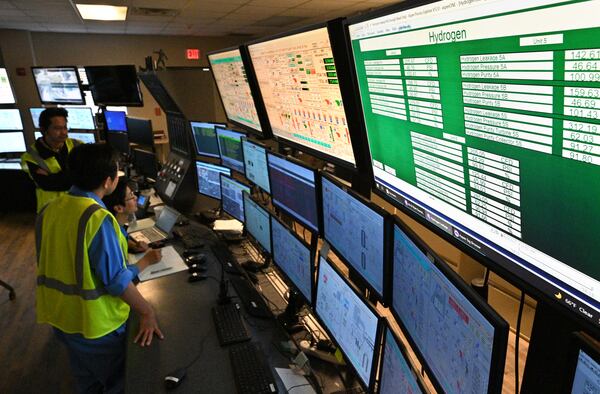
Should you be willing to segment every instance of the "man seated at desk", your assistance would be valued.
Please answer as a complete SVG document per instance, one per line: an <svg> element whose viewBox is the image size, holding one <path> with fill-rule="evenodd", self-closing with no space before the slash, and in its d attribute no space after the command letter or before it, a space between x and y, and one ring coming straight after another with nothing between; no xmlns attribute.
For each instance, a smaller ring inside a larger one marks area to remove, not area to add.
<svg viewBox="0 0 600 394"><path fill-rule="evenodd" d="M71 153L68 160L72 175L73 185L69 191L46 205L39 213L36 223L36 243L38 259L36 297L36 311L38 323L47 323L53 326L55 335L67 346L78 392L122 392L124 388L124 366L126 346L125 325L132 307L140 316L140 328L134 340L144 346L150 345L154 334L163 337L158 325L154 311L131 281L139 271L160 260L161 254L159 250L150 251L134 266L126 266L127 243L114 216L105 207L101 198L113 192L117 185L118 155L110 146L103 144L87 144L75 147Z"/></svg>
<svg viewBox="0 0 600 394"><path fill-rule="evenodd" d="M137 197L129 185L130 181L126 176L120 177L117 185L113 193L104 197L103 201L107 209L113 214L120 226L123 234L128 240L128 250L133 253L139 253L147 251L149 248L148 244L144 242L139 242L129 238L124 226L128 222L130 215L134 214L138 211L137 201Z"/></svg>
<svg viewBox="0 0 600 394"><path fill-rule="evenodd" d="M39 125L42 136L35 141L21 157L21 168L29 175L36 185L37 211L38 213L45 204L67 192L72 185L68 173L67 159L71 150L81 142L68 138L67 122L68 112L65 108L51 107L41 112L39 119Z"/></svg>

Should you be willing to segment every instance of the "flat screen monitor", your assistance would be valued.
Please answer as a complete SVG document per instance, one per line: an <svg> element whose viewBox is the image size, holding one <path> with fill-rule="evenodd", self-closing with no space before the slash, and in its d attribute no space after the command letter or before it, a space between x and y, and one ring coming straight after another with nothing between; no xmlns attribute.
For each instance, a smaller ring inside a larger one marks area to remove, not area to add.
<svg viewBox="0 0 600 394"><path fill-rule="evenodd" d="M191 121L190 124L197 155L202 155L216 158L220 157L219 146L215 129L216 126L225 127L225 124L208 122Z"/></svg>
<svg viewBox="0 0 600 394"><path fill-rule="evenodd" d="M344 353L349 364L353 367L364 386L371 391L375 378L376 362L375 355L379 342L380 320L373 307L368 304L352 287L339 271L333 267L332 263L321 256L319 260L319 268L316 289L315 312L318 318L324 325L330 336L339 346Z"/></svg>
<svg viewBox="0 0 600 394"><path fill-rule="evenodd" d="M215 164L198 161L196 161L196 166L198 186L198 190L200 194L219 200L221 200L221 187L220 174L224 174L231 177L231 169Z"/></svg>
<svg viewBox="0 0 600 394"><path fill-rule="evenodd" d="M156 180L157 174L157 161L156 157L154 153L139 149L133 149L134 166L137 171L137 173L149 178Z"/></svg>
<svg viewBox="0 0 600 394"><path fill-rule="evenodd" d="M26 151L26 144L23 132L19 131L17 132L0 132L0 153L21 153Z"/></svg>
<svg viewBox="0 0 600 394"><path fill-rule="evenodd" d="M242 174L244 173L244 166L243 153L240 139L246 135L242 133L218 127L215 127L220 155L223 165Z"/></svg>
<svg viewBox="0 0 600 394"><path fill-rule="evenodd" d="M71 104L82 105L86 103L79 83L77 67L32 67L32 72L39 96L42 104Z"/></svg>
<svg viewBox="0 0 600 394"><path fill-rule="evenodd" d="M600 62L600 29L596 16L600 11L600 3L593 1L565 2L541 1L489 1L444 8L445 1L406 10L396 8L379 17L365 17L350 24L349 33L377 191L385 198L476 257L507 272L518 285L544 294L546 301L559 304L597 329L600 324L600 248L594 228L600 220L600 207L596 198L600 167L600 121ZM583 308L570 308L568 301L575 302Z"/></svg>
<svg viewBox="0 0 600 394"><path fill-rule="evenodd" d="M387 215L383 209L370 202L365 200L328 175L323 175L321 179L323 222L323 235L336 253L342 257L361 278L382 298L384 292L385 264L384 254L385 246L384 229Z"/></svg>
<svg viewBox="0 0 600 394"><path fill-rule="evenodd" d="M127 131L126 114L124 111L110 111L106 110L104 113L106 123L106 127L108 131L118 131L125 132Z"/></svg>
<svg viewBox="0 0 600 394"><path fill-rule="evenodd" d="M249 140L246 138L242 138L242 146L245 169L245 175L247 179L258 186L267 193L270 193L270 186L266 152L267 152L266 147L262 145Z"/></svg>
<svg viewBox="0 0 600 394"><path fill-rule="evenodd" d="M130 147L129 143L128 134L123 132L119 132L107 131L106 134L106 140L108 144L118 151L124 154L128 155L130 152Z"/></svg>
<svg viewBox="0 0 600 394"><path fill-rule="evenodd" d="M98 105L129 106L142 106L143 102L142 95L137 76L136 67L133 65L111 65L107 66L86 66L85 69L94 102Z"/></svg>
<svg viewBox="0 0 600 394"><path fill-rule="evenodd" d="M224 174L220 174L221 188L221 203L223 211L224 211L241 222L245 222L243 192L250 193L250 187Z"/></svg>
<svg viewBox="0 0 600 394"><path fill-rule="evenodd" d="M6 68L0 66L0 104L15 104L16 100L10 82Z"/></svg>
<svg viewBox="0 0 600 394"><path fill-rule="evenodd" d="M17 109L0 109L0 131L23 130L23 125L19 110Z"/></svg>
<svg viewBox="0 0 600 394"><path fill-rule="evenodd" d="M268 211L251 197L248 193L243 193L244 203L245 228L247 232L260 246L266 253L271 254L271 232L270 215Z"/></svg>
<svg viewBox="0 0 600 394"><path fill-rule="evenodd" d="M131 117L126 117L126 125L129 137L129 141L138 144L148 146L153 146L154 142L154 138L151 120Z"/></svg>
<svg viewBox="0 0 600 394"><path fill-rule="evenodd" d="M93 143L97 142L95 133L75 132L69 132L68 134L69 138L74 139L80 140L84 143Z"/></svg>
<svg viewBox="0 0 600 394"><path fill-rule="evenodd" d="M238 48L218 53L208 54L208 58L211 68L223 105L228 120L262 134L262 130L256 107L248 81L247 73L244 66L240 50Z"/></svg>
<svg viewBox="0 0 600 394"><path fill-rule="evenodd" d="M87 107L64 107L68 112L68 126L70 130L96 130L94 116L91 108Z"/></svg>
<svg viewBox="0 0 600 394"><path fill-rule="evenodd" d="M387 324L383 336L384 340L383 344L381 360L379 386L378 394L389 394L408 393L412 394L427 393L420 380L411 366L404 346L392 331Z"/></svg>
<svg viewBox="0 0 600 394"><path fill-rule="evenodd" d="M328 31L325 26L307 31L252 44L248 48L273 134L279 138L300 146L329 161L355 167L355 159L343 103L336 67L334 60Z"/></svg>
<svg viewBox="0 0 600 394"><path fill-rule="evenodd" d="M319 228L319 216L317 198L317 174L315 170L272 153L267 153L268 161L270 185L273 204L292 216L313 231L318 232Z"/></svg>
<svg viewBox="0 0 600 394"><path fill-rule="evenodd" d="M599 343L586 335L579 333L575 333L571 346L569 356L567 362L567 386L564 391L565 393L578 394L587 394L600 392L600 348Z"/></svg>
<svg viewBox="0 0 600 394"><path fill-rule="evenodd" d="M40 114L47 108L40 107L36 107L34 108L29 108L33 125L35 129L39 129L39 118Z"/></svg>
<svg viewBox="0 0 600 394"><path fill-rule="evenodd" d="M276 217L271 216L272 245L273 249L273 261L290 281L308 303L312 303L312 291L314 274L313 267L314 267L313 258L309 245L296 234L289 229L280 221Z"/></svg>
<svg viewBox="0 0 600 394"><path fill-rule="evenodd" d="M392 311L418 354L438 391L450 393L473 392L501 393L508 332L508 324L494 311L453 271L397 219L393 226L392 257Z"/></svg>

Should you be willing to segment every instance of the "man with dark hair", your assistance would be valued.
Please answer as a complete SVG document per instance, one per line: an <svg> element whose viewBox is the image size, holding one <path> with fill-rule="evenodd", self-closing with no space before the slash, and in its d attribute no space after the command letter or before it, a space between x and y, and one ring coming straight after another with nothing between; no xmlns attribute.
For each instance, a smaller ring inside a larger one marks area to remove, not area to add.
<svg viewBox="0 0 600 394"><path fill-rule="evenodd" d="M65 193L70 188L71 184L68 173L67 158L71 150L81 142L68 138L67 120L68 114L67 109L54 107L45 109L40 115L39 124L42 135L21 157L21 165L23 170L28 173L36 185L37 213L46 204L53 199Z"/></svg>
<svg viewBox="0 0 600 394"><path fill-rule="evenodd" d="M73 148L68 161L72 173L73 185L69 191L41 208L36 223L36 244L38 260L37 270L36 309L38 323L47 323L53 326L55 335L67 346L78 392L122 392L124 387L125 325L132 307L140 316L140 328L134 340L144 346L150 346L154 333L163 338L153 310L133 284L132 279L144 268L159 261L161 256L160 250L151 250L134 266L126 266L127 243L114 216L105 208L102 198L114 191L118 182L118 155L110 146L103 144L83 144Z"/></svg>

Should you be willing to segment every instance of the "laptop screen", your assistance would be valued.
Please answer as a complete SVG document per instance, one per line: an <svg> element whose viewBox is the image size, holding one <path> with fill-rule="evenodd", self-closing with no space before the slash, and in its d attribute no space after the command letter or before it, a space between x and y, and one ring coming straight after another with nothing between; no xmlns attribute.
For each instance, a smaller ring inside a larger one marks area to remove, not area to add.
<svg viewBox="0 0 600 394"><path fill-rule="evenodd" d="M165 206L158 217L155 225L157 228L166 233L169 234L174 226L180 214L175 210L167 206Z"/></svg>

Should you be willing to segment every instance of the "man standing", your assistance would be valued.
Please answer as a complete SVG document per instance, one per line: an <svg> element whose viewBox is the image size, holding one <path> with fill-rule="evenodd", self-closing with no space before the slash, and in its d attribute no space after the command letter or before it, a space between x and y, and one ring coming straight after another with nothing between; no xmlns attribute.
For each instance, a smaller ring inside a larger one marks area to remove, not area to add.
<svg viewBox="0 0 600 394"><path fill-rule="evenodd" d="M71 184L68 173L67 160L70 151L81 142L68 138L67 118L68 114L67 109L54 107L45 109L39 116L39 125L42 135L21 157L21 165L23 170L27 172L36 185L37 212L50 201L65 193L70 188Z"/></svg>
<svg viewBox="0 0 600 394"><path fill-rule="evenodd" d="M153 310L131 282L139 271L160 260L160 250L151 250L138 262L137 266L127 267L126 260L127 242L116 219L104 206L102 198L114 191L118 183L118 155L110 146L103 144L82 144L73 149L68 159L73 185L68 192L50 202L40 210L36 223L36 244L38 259L36 297L38 323L47 323L53 326L55 335L67 346L78 392L122 392L124 387L125 327L131 307L140 315L140 328L134 340L143 346L150 345L154 334L163 338Z"/></svg>

